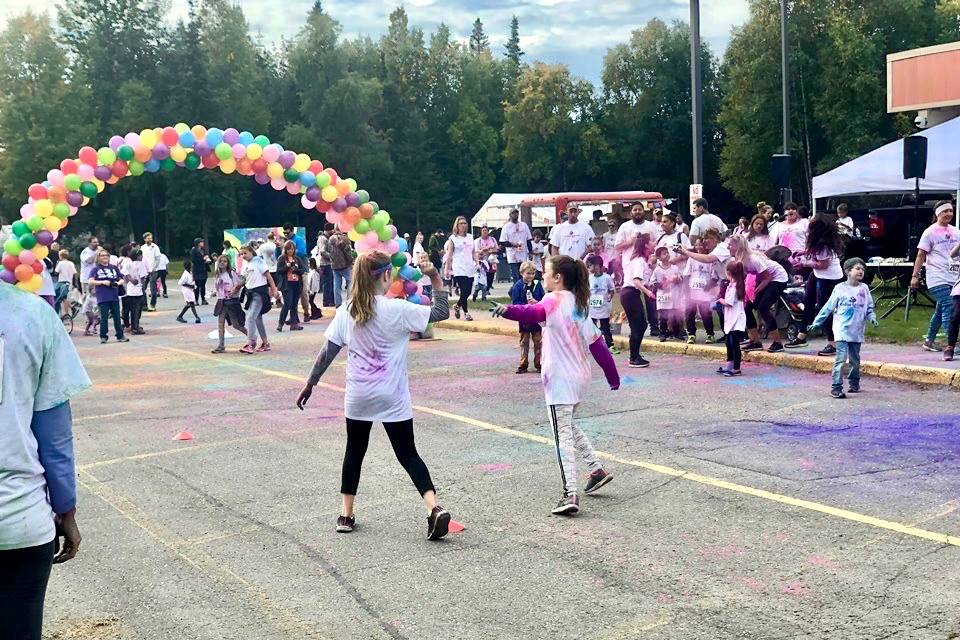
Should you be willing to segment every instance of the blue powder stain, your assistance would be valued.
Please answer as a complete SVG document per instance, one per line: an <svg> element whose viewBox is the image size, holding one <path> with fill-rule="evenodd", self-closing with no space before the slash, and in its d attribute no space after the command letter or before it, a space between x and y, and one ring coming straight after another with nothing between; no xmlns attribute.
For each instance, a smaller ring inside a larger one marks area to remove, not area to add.
<svg viewBox="0 0 960 640"><path fill-rule="evenodd" d="M731 378L727 381L727 384L741 386L758 387L766 389L776 389L790 387L796 385L778 375L763 375L759 376L750 376Z"/></svg>
<svg viewBox="0 0 960 640"><path fill-rule="evenodd" d="M202 386L202 390L206 391L210 391L225 390L234 388L238 385L227 383L213 383Z"/></svg>
<svg viewBox="0 0 960 640"><path fill-rule="evenodd" d="M628 385L635 384L639 381L637 379L631 376L625 376L621 378L621 385Z"/></svg>

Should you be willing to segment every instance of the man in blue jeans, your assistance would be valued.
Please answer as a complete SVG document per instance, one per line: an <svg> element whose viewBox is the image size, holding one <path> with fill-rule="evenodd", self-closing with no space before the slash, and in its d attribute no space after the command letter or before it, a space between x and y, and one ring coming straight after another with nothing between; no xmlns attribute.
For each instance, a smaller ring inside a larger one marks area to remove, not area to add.
<svg viewBox="0 0 960 640"><path fill-rule="evenodd" d="M330 262L333 273L334 302L337 307L341 305L344 297L343 290L349 291L352 267L354 258L350 241L344 233L335 231L328 241L328 252L330 256Z"/></svg>
<svg viewBox="0 0 960 640"><path fill-rule="evenodd" d="M948 335L951 322L952 308L951 291L960 274L960 263L955 262L950 256L950 252L960 241L960 229L951 224L954 213L954 205L949 201L939 201L935 208L936 222L923 232L918 243L918 248L911 281L911 288L918 289L920 282L920 268L926 267L926 283L928 292L937 304L932 316L926 338L922 346L924 350L933 352L942 350L934 341L941 326Z"/></svg>

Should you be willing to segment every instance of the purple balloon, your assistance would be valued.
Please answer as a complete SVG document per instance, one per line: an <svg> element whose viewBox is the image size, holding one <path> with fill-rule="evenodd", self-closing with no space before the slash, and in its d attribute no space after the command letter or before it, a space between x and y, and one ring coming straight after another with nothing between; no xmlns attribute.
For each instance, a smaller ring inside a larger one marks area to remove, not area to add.
<svg viewBox="0 0 960 640"><path fill-rule="evenodd" d="M339 197L332 203L332 207L335 211L340 212L344 211L347 207L346 199Z"/></svg>
<svg viewBox="0 0 960 640"><path fill-rule="evenodd" d="M404 291L406 295L411 295L417 292L417 287L416 283L410 280L405 280L403 284Z"/></svg>
<svg viewBox="0 0 960 640"><path fill-rule="evenodd" d="M349 192L345 197L346 202L348 206L356 207L360 205L360 197L354 192Z"/></svg>
<svg viewBox="0 0 960 640"><path fill-rule="evenodd" d="M271 178L265 173L256 173L254 176L256 182L261 185L266 185L271 182Z"/></svg>
<svg viewBox="0 0 960 640"><path fill-rule="evenodd" d="M207 155L211 152L209 145L204 141L197 141L194 146L194 153L202 158Z"/></svg>
<svg viewBox="0 0 960 640"><path fill-rule="evenodd" d="M152 150L153 158L159 160L164 160L170 156L169 147L165 144L161 142L155 145Z"/></svg>
<svg viewBox="0 0 960 640"><path fill-rule="evenodd" d="M280 155L278 159L279 164L285 169L291 168L296 159L296 155L291 151L283 151Z"/></svg>
<svg viewBox="0 0 960 640"><path fill-rule="evenodd" d="M53 243L54 239L53 233L46 229L42 229L36 233L35 236L38 243L44 246L48 246Z"/></svg>
<svg viewBox="0 0 960 640"><path fill-rule="evenodd" d="M97 166L94 170L94 174L96 178L102 181L106 181L112 174L110 166L104 166L100 165L102 166Z"/></svg>
<svg viewBox="0 0 960 640"><path fill-rule="evenodd" d="M223 141L231 145L237 144L239 141L239 132L234 128L227 128L223 133Z"/></svg>
<svg viewBox="0 0 960 640"><path fill-rule="evenodd" d="M115 153L119 148L119 147L125 144L124 138L118 135L115 135L110 138L108 145Z"/></svg>
<svg viewBox="0 0 960 640"><path fill-rule="evenodd" d="M306 190L305 194L307 199L313 202L317 202L321 196L321 189L316 186L311 186Z"/></svg>
<svg viewBox="0 0 960 640"><path fill-rule="evenodd" d="M66 200L68 204L72 206L77 207L81 206L83 201L83 195L79 192L75 191L67 192ZM108 171L109 174L109 168Z"/></svg>
<svg viewBox="0 0 960 640"><path fill-rule="evenodd" d="M14 272L4 269L0 269L0 279L9 284L16 284L17 280Z"/></svg>

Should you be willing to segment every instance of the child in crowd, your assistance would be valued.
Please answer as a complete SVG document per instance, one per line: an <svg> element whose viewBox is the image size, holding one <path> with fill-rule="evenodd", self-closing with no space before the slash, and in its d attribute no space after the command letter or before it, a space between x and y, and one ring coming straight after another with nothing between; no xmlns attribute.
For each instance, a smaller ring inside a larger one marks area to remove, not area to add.
<svg viewBox="0 0 960 640"><path fill-rule="evenodd" d="M610 255L605 249L604 238L595 236L590 242L587 253L584 257L584 261L587 265L589 270L589 261L591 257L596 256L601 260L601 272L608 272L608 268L610 263Z"/></svg>
<svg viewBox="0 0 960 640"><path fill-rule="evenodd" d="M185 304L176 319L179 322L184 323L188 322L183 318L188 309L192 312L195 318L195 323L200 323L201 321L196 309L196 296L195 291L196 287L192 272L192 262L188 260L183 262L184 268L183 274L178 282Z"/></svg>
<svg viewBox="0 0 960 640"><path fill-rule="evenodd" d="M149 272L142 260L142 251L134 246L129 252L128 258L123 264L121 271L125 278L126 294L125 303L128 309L131 332L136 335L142 335L146 333L140 325L143 307L145 288L149 280Z"/></svg>
<svg viewBox="0 0 960 640"><path fill-rule="evenodd" d="M481 293L481 300L486 302L488 290L487 281L488 283L488 274L489 264L486 259L479 259L477 263L477 267L476 271L474 289L472 293L472 299L475 303L477 300L477 295Z"/></svg>
<svg viewBox="0 0 960 640"><path fill-rule="evenodd" d="M497 306L492 310L494 315L526 323L544 323L542 381L555 439L556 452L560 467L563 492L559 501L552 510L552 514L573 515L579 511L579 504L576 454L581 455L590 470L590 476L584 491L590 495L609 482L613 476L605 470L594 450L589 438L574 422L574 413L589 389L591 374L588 357L588 351L602 368L612 391L619 388L620 380L615 363L598 330L588 317L590 292L589 275L583 262L558 254L548 259L545 264L544 279L548 293L538 304Z"/></svg>
<svg viewBox="0 0 960 640"><path fill-rule="evenodd" d="M217 259L215 269L216 278L214 288L217 299L214 310L214 314L218 319L218 346L212 350L212 353L222 353L226 350L224 346L226 323L246 336L245 320L239 297L240 276L230 267L230 262L228 256L222 254Z"/></svg>
<svg viewBox="0 0 960 640"><path fill-rule="evenodd" d="M309 304L311 311L311 319L314 320L322 318L322 312L315 302L315 297L322 291L322 276L315 258L309 258L309 265L308 286L309 300Z"/></svg>
<svg viewBox="0 0 960 640"><path fill-rule="evenodd" d="M166 254L161 252L158 259L158 263L156 285L158 293L162 290L162 298L168 298L168 293L166 280L168 271L169 259Z"/></svg>
<svg viewBox="0 0 960 640"><path fill-rule="evenodd" d="M535 266L529 261L524 261L519 268L521 279L516 282L511 289L511 302L515 305L533 304L543 299L544 291L541 282L537 277ZM534 355L534 364L536 371L541 372L542 329L539 323L520 323L519 327L520 335L520 359L516 374L526 373L528 369L530 344L533 343Z"/></svg>
<svg viewBox="0 0 960 640"><path fill-rule="evenodd" d="M407 357L410 333L425 331L429 323L449 318L449 302L435 267L423 256L419 265L423 275L429 278L434 288L433 304L429 307L386 296L392 280L390 256L379 250L357 256L353 265L350 299L338 311L325 333L326 341L297 400L297 406L302 410L322 376L341 349L348 353L345 380L344 410L347 438L341 485L342 509L336 525L336 532L349 533L356 527L354 508L361 470L373 422L382 422L398 459L414 483L427 510L427 539L437 540L447 535L451 514L437 503L436 492L429 471L417 451L414 441L412 403L407 377Z"/></svg>
<svg viewBox="0 0 960 640"><path fill-rule="evenodd" d="M535 229L532 234L530 257L530 261L536 270L536 280L542 280L543 274L543 260L545 249L542 230Z"/></svg>
<svg viewBox="0 0 960 640"><path fill-rule="evenodd" d="M696 322L696 317L699 313L706 335L705 343L710 344L715 342L712 303L716 300L719 293L718 289L717 268L715 263L707 263L691 259L686 262L682 274L684 278L685 288L688 293L686 315L687 344L695 344L697 331ZM702 240L698 238L693 250L697 254L704 255L709 253L706 249Z"/></svg>
<svg viewBox="0 0 960 640"><path fill-rule="evenodd" d="M610 315L612 307L612 300L615 289L613 278L608 274L604 272L604 262L600 255L594 254L587 257L585 262L590 273L589 284L590 288L589 309L589 315L594 324L599 327L607 345L613 354L619 354L620 350L615 348L610 328Z"/></svg>
<svg viewBox="0 0 960 640"><path fill-rule="evenodd" d="M739 261L731 260L726 264L726 274L728 282L724 296L716 300L723 310L723 319L727 358L726 366L718 368L717 373L728 377L741 376L741 351L740 342L745 337L746 323L745 303L746 299L746 287L745 280L746 276L743 264Z"/></svg>
<svg viewBox="0 0 960 640"><path fill-rule="evenodd" d="M77 274L77 270L67 250L60 250L58 254L59 261L57 263L55 269L57 276L55 304L55 308L60 316L70 313L68 297L73 287L74 280Z"/></svg>
<svg viewBox="0 0 960 640"><path fill-rule="evenodd" d="M681 340L681 327L678 312L682 308L681 293L681 279L679 266L671 263L670 249L664 246L659 246L655 253L657 263L653 270L650 281L656 293L657 314L659 319L659 336L660 342L664 342L671 336Z"/></svg>
<svg viewBox="0 0 960 640"><path fill-rule="evenodd" d="M84 332L84 336L92 336L96 335L96 331L100 322L99 311L96 297L92 291L86 294L82 303L81 309L84 314L87 322Z"/></svg>
<svg viewBox="0 0 960 640"><path fill-rule="evenodd" d="M831 396L838 399L846 398L843 388L843 365L849 360L848 387L849 393L858 393L860 389L860 351L864 336L866 321L870 321L875 326L879 325L875 312L874 303L869 287L861 282L865 273L865 264L860 258L850 258L842 265L848 280L837 285L811 325L810 330L822 324L833 314L833 327L836 343L836 354L833 370Z"/></svg>

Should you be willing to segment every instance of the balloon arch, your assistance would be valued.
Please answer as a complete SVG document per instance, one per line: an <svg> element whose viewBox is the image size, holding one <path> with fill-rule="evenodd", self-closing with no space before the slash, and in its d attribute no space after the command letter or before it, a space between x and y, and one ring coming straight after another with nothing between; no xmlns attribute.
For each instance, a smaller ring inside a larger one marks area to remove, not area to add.
<svg viewBox="0 0 960 640"><path fill-rule="evenodd" d="M351 239L359 253L380 250L391 256L395 279L387 295L406 298L415 303L429 304L429 298L422 294L421 274L412 261L406 241L399 237L388 212L378 206L353 178L341 178L334 169L305 154L287 150L263 136L244 131L179 124L113 136L107 145L96 149L85 145L74 159L64 159L58 168L49 171L45 180L28 188L28 202L20 208L20 220L12 225L13 236L4 242L0 279L27 291L38 292L42 284L41 275L50 246L76 213L110 185L128 177L185 167L190 170L218 169L225 174L237 173L253 177L257 183L300 196L301 206L321 213Z"/></svg>

